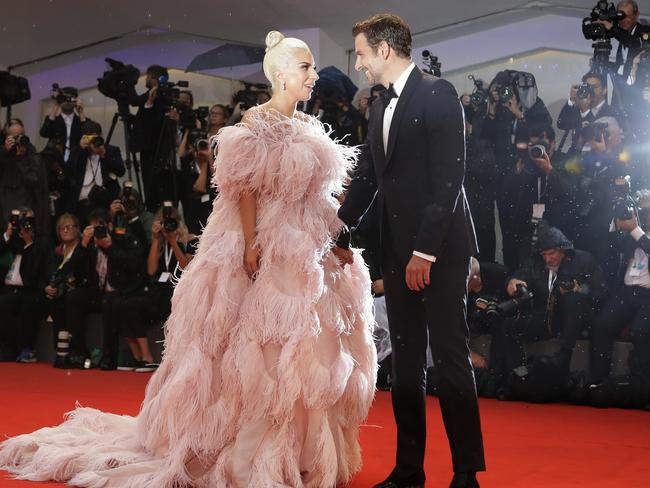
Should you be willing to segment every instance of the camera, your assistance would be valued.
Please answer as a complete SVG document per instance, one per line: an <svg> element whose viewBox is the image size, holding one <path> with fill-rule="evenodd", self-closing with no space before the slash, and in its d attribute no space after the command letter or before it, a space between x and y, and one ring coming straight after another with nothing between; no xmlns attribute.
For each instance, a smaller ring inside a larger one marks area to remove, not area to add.
<svg viewBox="0 0 650 488"><path fill-rule="evenodd" d="M423 62L426 67L425 72L437 77L441 77L441 64L438 57L433 55L427 49L422 51Z"/></svg>
<svg viewBox="0 0 650 488"><path fill-rule="evenodd" d="M634 201L631 196L631 179L629 175L616 177L614 180L614 185L613 190L614 195L613 208L613 214L615 219L625 220L629 220L633 218L635 214L635 208Z"/></svg>
<svg viewBox="0 0 650 488"><path fill-rule="evenodd" d="M183 129L192 129L196 128L196 124L197 120L201 122L201 127L205 127L207 118L209 113L209 107L205 106L198 107L197 109L193 110L183 106L184 107L178 107L179 111L179 126Z"/></svg>
<svg viewBox="0 0 650 488"><path fill-rule="evenodd" d="M488 91L484 88L484 84L482 80L475 78L472 74L468 75L468 79L472 81L474 85L474 89L470 97L471 103L476 106L480 106L486 102L488 97Z"/></svg>
<svg viewBox="0 0 650 488"><path fill-rule="evenodd" d="M47 296L51 299L56 299L60 298L64 295L67 290L74 287L76 283L76 277L72 274L64 274L57 270L52 276L49 281L49 286L56 289L56 293L53 297Z"/></svg>
<svg viewBox="0 0 650 488"><path fill-rule="evenodd" d="M163 204L162 214L163 220L163 227L166 232L173 232L177 230L178 226L178 222L173 216L173 203L170 201L165 201Z"/></svg>
<svg viewBox="0 0 650 488"><path fill-rule="evenodd" d="M60 105L64 103L76 103L77 99L77 94L74 95L70 93L64 93L60 88L58 83L53 83L51 91L51 98L56 101L57 104Z"/></svg>
<svg viewBox="0 0 650 488"><path fill-rule="evenodd" d="M593 87L587 83L581 83L578 88L576 95L578 99L584 100L590 97L593 98L595 95Z"/></svg>
<svg viewBox="0 0 650 488"><path fill-rule="evenodd" d="M95 239L103 239L107 237L108 235L108 229L106 225L105 224L95 225L93 235Z"/></svg>
<svg viewBox="0 0 650 488"><path fill-rule="evenodd" d="M26 230L30 231L34 229L35 223L35 219L33 216L29 216L25 214L21 214L20 210L14 209L11 212L10 221L9 221L13 232L18 232L22 230Z"/></svg>
<svg viewBox="0 0 650 488"><path fill-rule="evenodd" d="M561 279L558 279L557 286L558 284L559 289L565 292L567 292L572 291L575 287L576 280L575 280L571 278L565 278Z"/></svg>
<svg viewBox="0 0 650 488"><path fill-rule="evenodd" d="M206 132L198 130L193 130L189 133L188 140L188 144L195 148L196 151L204 151L210 149L210 143Z"/></svg>
<svg viewBox="0 0 650 488"><path fill-rule="evenodd" d="M547 152L548 152L548 148L546 144L542 143L543 144L536 144L529 148L528 152L531 159L542 159Z"/></svg>
<svg viewBox="0 0 650 488"><path fill-rule="evenodd" d="M111 69L104 72L102 78L98 78L98 82L97 89L105 96L115 100L119 103L127 103L132 92L140 77L140 71L132 65L126 65L122 62L107 57L105 60Z"/></svg>
<svg viewBox="0 0 650 488"><path fill-rule="evenodd" d="M235 105L239 104L241 110L247 110L257 105L257 98L259 93L268 90L268 85L262 84L244 83L245 88L236 92L233 98L233 102Z"/></svg>
<svg viewBox="0 0 650 488"><path fill-rule="evenodd" d="M163 75L158 78L157 96L167 111L174 108L181 112L182 112L188 108L179 102L181 88L185 88L189 87L189 82L181 80L177 82L172 82L168 80L168 77Z"/></svg>
<svg viewBox="0 0 650 488"><path fill-rule="evenodd" d="M521 306L533 299L533 293L528 290L522 283L516 285L516 295L511 299L506 301L500 302L478 298L475 303L476 308L479 315L484 315L486 319L493 321L500 321L502 318L513 315Z"/></svg>
<svg viewBox="0 0 650 488"><path fill-rule="evenodd" d="M18 147L21 146L27 146L30 144L30 140L28 136L24 135L18 135L14 137L14 144L12 148L11 147L11 152L14 153L16 152Z"/></svg>
<svg viewBox="0 0 650 488"><path fill-rule="evenodd" d="M592 10L589 17L585 17L582 22L582 31L585 39L594 41L608 39L612 36L602 24L595 23L595 21L607 21L611 22L615 25L626 16L624 13L617 10L616 6L612 3L605 0L600 0Z"/></svg>
<svg viewBox="0 0 650 488"><path fill-rule="evenodd" d="M605 122L596 122L587 125L580 130L580 136L586 141L595 141L604 142L608 138L609 134L607 129L609 125Z"/></svg>
<svg viewBox="0 0 650 488"><path fill-rule="evenodd" d="M105 142L102 136L95 134L87 134L83 136L82 137L82 141L97 148L105 145Z"/></svg>

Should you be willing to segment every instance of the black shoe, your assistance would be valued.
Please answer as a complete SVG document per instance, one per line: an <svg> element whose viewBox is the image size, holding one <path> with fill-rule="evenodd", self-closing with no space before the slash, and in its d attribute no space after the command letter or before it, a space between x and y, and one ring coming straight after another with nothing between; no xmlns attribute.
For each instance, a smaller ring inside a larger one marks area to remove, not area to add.
<svg viewBox="0 0 650 488"><path fill-rule="evenodd" d="M403 476L397 473L396 474L397 469L396 467L387 479L373 486L373 488L424 488L424 473L416 474L407 476Z"/></svg>
<svg viewBox="0 0 650 488"><path fill-rule="evenodd" d="M99 364L100 369L103 370L107 371L112 370L116 370L117 368L117 364L115 360L109 356L103 356Z"/></svg>
<svg viewBox="0 0 650 488"><path fill-rule="evenodd" d="M476 478L476 475L473 471L468 473L455 473L452 480L450 484L450 488L481 488Z"/></svg>

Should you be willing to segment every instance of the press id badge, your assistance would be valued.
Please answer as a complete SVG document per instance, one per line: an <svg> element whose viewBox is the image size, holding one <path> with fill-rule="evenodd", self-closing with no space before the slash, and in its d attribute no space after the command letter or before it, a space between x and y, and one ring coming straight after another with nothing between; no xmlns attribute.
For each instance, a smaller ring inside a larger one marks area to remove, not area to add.
<svg viewBox="0 0 650 488"><path fill-rule="evenodd" d="M200 200L202 204L203 203L209 202L210 198L210 195L207 193L202 195Z"/></svg>
<svg viewBox="0 0 650 488"><path fill-rule="evenodd" d="M159 277L158 282L162 283L166 283L170 280L171 274L170 272L162 272Z"/></svg>
<svg viewBox="0 0 650 488"><path fill-rule="evenodd" d="M533 218L538 219L542 219L545 211L545 204L543 203L537 203L533 204Z"/></svg>

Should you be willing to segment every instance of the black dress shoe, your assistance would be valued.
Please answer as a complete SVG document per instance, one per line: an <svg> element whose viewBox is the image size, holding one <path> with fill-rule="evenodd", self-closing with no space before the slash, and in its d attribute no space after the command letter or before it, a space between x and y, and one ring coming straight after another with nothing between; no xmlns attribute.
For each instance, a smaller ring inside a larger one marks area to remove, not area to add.
<svg viewBox="0 0 650 488"><path fill-rule="evenodd" d="M407 476L398 476L393 472L386 480L373 486L373 488L424 488L424 475L422 474Z"/></svg>
<svg viewBox="0 0 650 488"><path fill-rule="evenodd" d="M467 473L455 473L450 484L450 488L481 488L476 478L476 474L472 472Z"/></svg>
<svg viewBox="0 0 650 488"><path fill-rule="evenodd" d="M373 486L373 488L424 488L424 484L403 484L396 482L387 480Z"/></svg>

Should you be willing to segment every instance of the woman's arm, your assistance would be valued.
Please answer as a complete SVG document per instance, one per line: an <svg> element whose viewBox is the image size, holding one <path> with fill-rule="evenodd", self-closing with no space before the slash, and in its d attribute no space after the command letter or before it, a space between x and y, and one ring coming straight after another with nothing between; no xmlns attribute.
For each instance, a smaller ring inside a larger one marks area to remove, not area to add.
<svg viewBox="0 0 650 488"><path fill-rule="evenodd" d="M256 195L253 193L246 193L241 196L239 201L240 215L245 243L244 262L244 266L250 277L256 273L259 268L259 252L254 246L257 234L256 233Z"/></svg>
<svg viewBox="0 0 650 488"><path fill-rule="evenodd" d="M147 261L147 272L149 276L155 276L158 270L158 264L160 255L161 225L159 221L155 221L152 226L152 239L148 256Z"/></svg>

